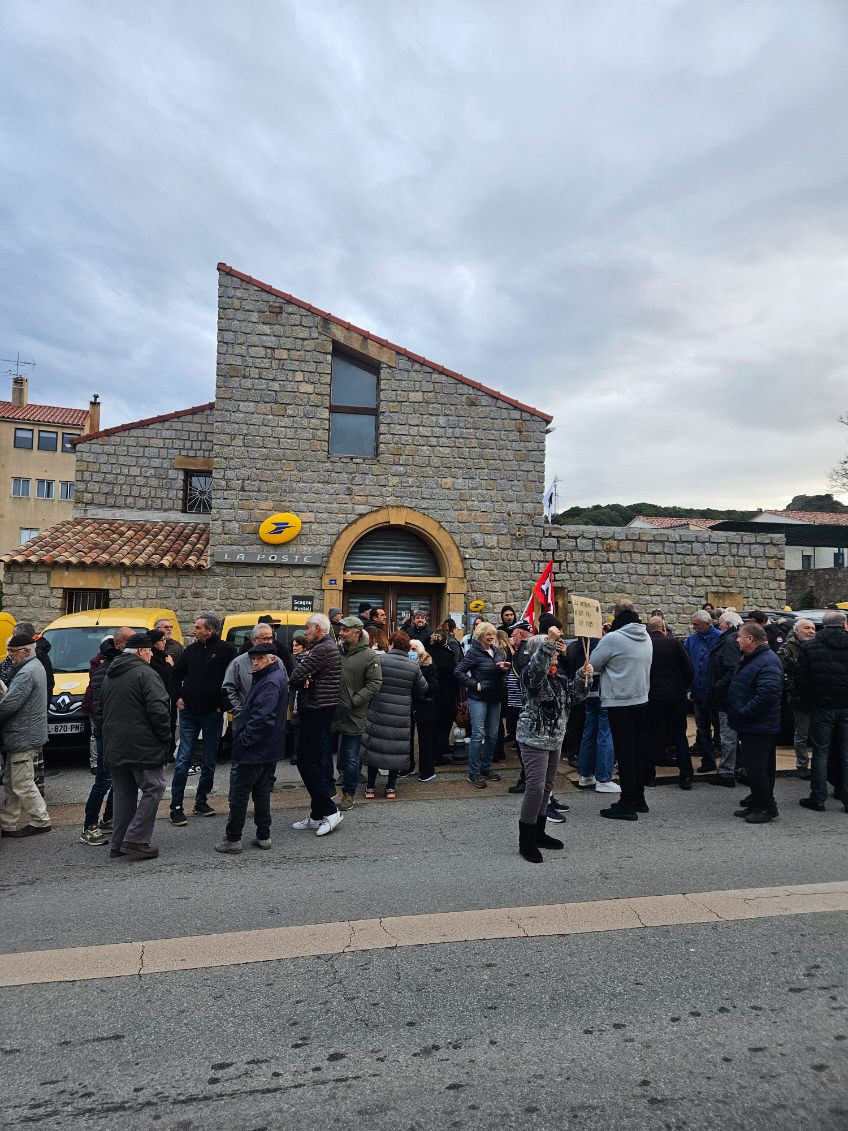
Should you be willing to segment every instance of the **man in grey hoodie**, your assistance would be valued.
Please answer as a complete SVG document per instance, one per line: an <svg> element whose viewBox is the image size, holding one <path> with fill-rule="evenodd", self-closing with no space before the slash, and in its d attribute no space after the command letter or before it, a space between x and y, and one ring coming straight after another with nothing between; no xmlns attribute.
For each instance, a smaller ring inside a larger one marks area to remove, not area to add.
<svg viewBox="0 0 848 1131"><path fill-rule="evenodd" d="M631 601L622 598L616 605L612 628L592 652L591 660L595 673L599 673L601 704L607 711L618 764L621 795L619 800L600 813L602 817L619 820L636 821L638 813L648 813L644 792L643 749L648 740L646 721L653 647L645 626L640 621Z"/></svg>

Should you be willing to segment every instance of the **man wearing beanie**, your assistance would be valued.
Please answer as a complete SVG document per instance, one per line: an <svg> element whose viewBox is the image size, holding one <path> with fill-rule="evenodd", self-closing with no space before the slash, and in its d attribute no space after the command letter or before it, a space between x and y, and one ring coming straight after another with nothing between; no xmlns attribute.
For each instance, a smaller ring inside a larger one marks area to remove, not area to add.
<svg viewBox="0 0 848 1131"><path fill-rule="evenodd" d="M135 860L152 859L158 856L158 848L151 846L150 842L159 803L165 791L165 764L170 748L170 703L168 694L160 678L150 666L152 647L149 635L138 633L130 637L121 653L112 662L105 677L102 694L102 726L105 758L111 770L113 794L113 828L110 857L126 856Z"/></svg>
<svg viewBox="0 0 848 1131"><path fill-rule="evenodd" d="M7 647L13 666L14 677L9 689L0 702L0 729L2 733L2 745L6 755L5 788L5 801L0 811L0 824L3 836L25 837L49 831L51 826L45 802L35 783L33 765L35 755L47 741L47 686L44 666L36 659L36 640L30 635L18 633L10 638ZM22 810L29 820L23 828L16 829Z"/></svg>

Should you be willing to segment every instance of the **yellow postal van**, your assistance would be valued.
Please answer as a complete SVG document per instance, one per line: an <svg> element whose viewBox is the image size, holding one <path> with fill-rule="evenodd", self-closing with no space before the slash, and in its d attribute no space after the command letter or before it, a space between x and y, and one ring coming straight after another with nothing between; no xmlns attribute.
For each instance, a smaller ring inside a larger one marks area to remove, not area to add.
<svg viewBox="0 0 848 1131"><path fill-rule="evenodd" d="M61 737L71 741L83 742L88 731L87 719L81 712L82 699L88 686L90 661L98 652L102 639L122 626L130 627L139 632L151 630L158 619L168 618L173 625L173 637L182 643L182 636L178 621L173 611L165 608L134 608L121 607L94 610L66 615L53 621L41 634L51 645L50 657L55 675L54 693L48 712L48 733L51 739Z"/></svg>
<svg viewBox="0 0 848 1131"><path fill-rule="evenodd" d="M227 614L224 619L221 633L222 639L232 644L239 650L250 635L251 631L262 616L270 616L276 639L280 640L290 648L293 634L305 625L312 613L284 611L259 610Z"/></svg>

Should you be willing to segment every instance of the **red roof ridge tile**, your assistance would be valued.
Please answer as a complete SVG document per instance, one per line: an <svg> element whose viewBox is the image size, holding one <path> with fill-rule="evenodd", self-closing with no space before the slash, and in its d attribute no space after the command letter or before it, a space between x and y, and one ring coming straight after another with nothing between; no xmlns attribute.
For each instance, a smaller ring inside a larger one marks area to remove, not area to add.
<svg viewBox="0 0 848 1131"><path fill-rule="evenodd" d="M223 262L218 262L218 271L239 279L308 311L380 344L402 355L512 406L537 417L548 423L553 420L553 416L459 373L339 317L312 304L242 272Z"/></svg>
<svg viewBox="0 0 848 1131"><path fill-rule="evenodd" d="M161 422L165 422L201 412L210 410L214 408L216 402L212 401L199 405L129 422L83 435L73 440L74 446L88 441Z"/></svg>

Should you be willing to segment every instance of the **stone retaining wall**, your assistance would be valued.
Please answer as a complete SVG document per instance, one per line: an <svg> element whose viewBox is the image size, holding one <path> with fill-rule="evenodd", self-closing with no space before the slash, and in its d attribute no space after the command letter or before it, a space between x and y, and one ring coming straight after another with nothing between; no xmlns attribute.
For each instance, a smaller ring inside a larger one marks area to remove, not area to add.
<svg viewBox="0 0 848 1131"><path fill-rule="evenodd" d="M619 596L626 595L634 599L641 611L649 613L654 607L662 609L678 632L686 629L689 613L703 604L710 594L740 593L746 607L781 607L785 604L786 578L784 563L784 539L782 535L680 530L635 530L630 528L547 526L542 546L555 560L555 580L559 588L596 598L608 612Z"/></svg>

